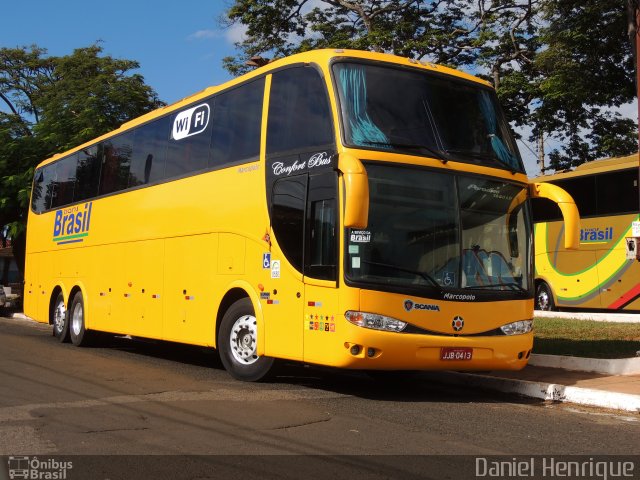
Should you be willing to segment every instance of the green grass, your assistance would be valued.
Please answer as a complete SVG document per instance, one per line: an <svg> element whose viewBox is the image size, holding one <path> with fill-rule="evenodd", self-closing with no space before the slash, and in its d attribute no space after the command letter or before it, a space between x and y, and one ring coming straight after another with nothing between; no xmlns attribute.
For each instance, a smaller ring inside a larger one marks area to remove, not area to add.
<svg viewBox="0 0 640 480"><path fill-rule="evenodd" d="M598 358L625 358L636 357L636 352L640 351L640 323L617 323L594 321L572 320L553 318L536 318L534 322L534 342L533 353Z"/></svg>

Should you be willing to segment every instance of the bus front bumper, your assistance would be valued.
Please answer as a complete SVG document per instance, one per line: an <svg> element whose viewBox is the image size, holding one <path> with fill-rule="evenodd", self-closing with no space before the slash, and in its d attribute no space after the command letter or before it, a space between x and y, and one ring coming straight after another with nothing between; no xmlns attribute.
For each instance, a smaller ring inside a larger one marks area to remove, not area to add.
<svg viewBox="0 0 640 480"><path fill-rule="evenodd" d="M355 328L348 336L336 358L336 366L344 368L375 370L463 370L467 371L508 370L519 370L525 367L530 356L533 344L533 333L509 336L445 336L395 333Z"/></svg>

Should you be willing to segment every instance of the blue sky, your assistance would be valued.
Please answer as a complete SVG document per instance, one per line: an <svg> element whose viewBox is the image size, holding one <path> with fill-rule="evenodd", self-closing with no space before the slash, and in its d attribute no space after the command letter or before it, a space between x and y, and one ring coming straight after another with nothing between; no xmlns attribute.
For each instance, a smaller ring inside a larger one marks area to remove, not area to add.
<svg viewBox="0 0 640 480"><path fill-rule="evenodd" d="M143 75L147 84L154 88L163 101L172 103L211 85L222 83L231 77L222 67L222 58L234 52L233 42L238 29L223 29L218 22L227 2L222 0L207 2L191 0L177 0L166 2L112 0L108 2L96 2L73 0L19 0L15 2L6 2L2 8L3 20L0 29L0 47L13 47L35 44L48 50L50 55L67 55L76 48L88 46L100 40L105 54L118 58L136 60L141 64L138 73Z"/></svg>

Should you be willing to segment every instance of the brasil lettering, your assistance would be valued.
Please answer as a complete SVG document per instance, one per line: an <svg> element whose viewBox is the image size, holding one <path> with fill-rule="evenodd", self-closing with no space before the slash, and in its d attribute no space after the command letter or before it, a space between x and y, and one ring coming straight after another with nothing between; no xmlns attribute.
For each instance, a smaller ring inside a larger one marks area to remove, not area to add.
<svg viewBox="0 0 640 480"><path fill-rule="evenodd" d="M89 234L91 215L92 201L81 206L76 206L70 207L56 211L54 224L53 239L58 245L82 242Z"/></svg>
<svg viewBox="0 0 640 480"><path fill-rule="evenodd" d="M580 243L605 243L611 241L613 238L613 227L607 227L604 229L598 227L594 228L586 228L580 230Z"/></svg>

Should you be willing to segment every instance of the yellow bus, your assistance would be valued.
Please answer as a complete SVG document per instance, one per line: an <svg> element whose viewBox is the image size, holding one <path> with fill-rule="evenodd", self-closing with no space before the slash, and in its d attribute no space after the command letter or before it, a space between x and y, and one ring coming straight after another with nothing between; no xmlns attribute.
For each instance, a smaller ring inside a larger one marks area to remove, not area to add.
<svg viewBox="0 0 640 480"><path fill-rule="evenodd" d="M267 376L276 358L364 370L431 369L522 369L532 348L533 286L532 223L529 198L542 195L559 201L570 223L578 221L572 200L558 187L530 184L494 92L488 83L450 68L385 54L343 50L319 50L274 61L243 76L133 120L117 130L43 162L36 169L28 221L25 314L51 325L57 339L84 346L97 331L215 347L232 377L253 382Z"/></svg>
<svg viewBox="0 0 640 480"><path fill-rule="evenodd" d="M570 171L540 177L536 180L560 186L574 198L582 219L580 231L580 248L575 251L567 251L560 242L564 231L560 213L554 204L545 200L534 200L533 205L535 228L536 306L538 310L552 310L556 308L572 309L640 310L640 263L626 258L626 237L631 237L632 222L640 220L639 188L639 163L638 154L630 156L593 161L583 164Z"/></svg>

